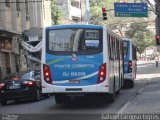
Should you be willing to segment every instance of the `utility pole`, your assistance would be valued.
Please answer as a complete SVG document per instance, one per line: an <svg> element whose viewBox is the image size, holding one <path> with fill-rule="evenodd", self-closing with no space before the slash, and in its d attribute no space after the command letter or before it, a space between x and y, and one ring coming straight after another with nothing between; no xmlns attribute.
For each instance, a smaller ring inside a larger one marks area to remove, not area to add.
<svg viewBox="0 0 160 120"><path fill-rule="evenodd" d="M90 12L90 7L89 0L86 0L86 12L87 16L86 14L87 18L86 16L87 20L88 25L90 22L90 15L89 10Z"/></svg>

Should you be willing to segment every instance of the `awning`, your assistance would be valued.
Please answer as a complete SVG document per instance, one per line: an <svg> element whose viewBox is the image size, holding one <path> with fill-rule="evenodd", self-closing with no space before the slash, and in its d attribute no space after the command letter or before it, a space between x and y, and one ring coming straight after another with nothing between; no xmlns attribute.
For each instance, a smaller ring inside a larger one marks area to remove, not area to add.
<svg viewBox="0 0 160 120"><path fill-rule="evenodd" d="M0 29L0 40L3 39L11 38L15 35L20 35L20 33L12 31L8 31L6 30Z"/></svg>

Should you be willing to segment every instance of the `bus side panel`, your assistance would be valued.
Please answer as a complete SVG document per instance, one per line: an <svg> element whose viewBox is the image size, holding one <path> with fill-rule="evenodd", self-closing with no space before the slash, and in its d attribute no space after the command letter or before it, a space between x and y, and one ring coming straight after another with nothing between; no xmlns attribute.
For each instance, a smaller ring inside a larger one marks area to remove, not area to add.
<svg viewBox="0 0 160 120"><path fill-rule="evenodd" d="M133 55L137 53L133 51L134 49L131 41L128 41L128 45L127 54L128 55L124 56L124 79L130 80L134 81L136 72L136 59L134 59L134 56L136 55ZM129 61L132 61L132 71L130 74L128 71L129 68L128 67Z"/></svg>

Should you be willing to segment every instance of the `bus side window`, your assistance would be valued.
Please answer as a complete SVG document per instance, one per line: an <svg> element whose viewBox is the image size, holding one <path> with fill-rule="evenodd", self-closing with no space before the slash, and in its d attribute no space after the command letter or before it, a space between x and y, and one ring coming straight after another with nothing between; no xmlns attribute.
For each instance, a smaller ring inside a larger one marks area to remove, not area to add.
<svg viewBox="0 0 160 120"><path fill-rule="evenodd" d="M108 47L108 51L109 61L111 58L111 48L110 39L110 35L108 33L107 37Z"/></svg>
<svg viewBox="0 0 160 120"><path fill-rule="evenodd" d="M111 56L112 60L115 60L115 40L111 35L111 41L112 51Z"/></svg>
<svg viewBox="0 0 160 120"><path fill-rule="evenodd" d="M111 38L111 35L109 36L110 40L110 60L113 60L113 53L114 55L113 48L113 42Z"/></svg>
<svg viewBox="0 0 160 120"><path fill-rule="evenodd" d="M132 53L133 59L134 60L136 60L136 49L134 45L132 45L132 49L133 55Z"/></svg>
<svg viewBox="0 0 160 120"><path fill-rule="evenodd" d="M115 45L116 53L115 51L116 55L116 60L119 60L119 41L116 37L116 47Z"/></svg>
<svg viewBox="0 0 160 120"><path fill-rule="evenodd" d="M121 40L120 45L121 55L121 59L123 59L124 54L123 50L124 52L123 47L123 42Z"/></svg>
<svg viewBox="0 0 160 120"><path fill-rule="evenodd" d="M121 59L120 58L120 48L119 43L119 39L117 39L117 48L116 46L117 50L117 60Z"/></svg>

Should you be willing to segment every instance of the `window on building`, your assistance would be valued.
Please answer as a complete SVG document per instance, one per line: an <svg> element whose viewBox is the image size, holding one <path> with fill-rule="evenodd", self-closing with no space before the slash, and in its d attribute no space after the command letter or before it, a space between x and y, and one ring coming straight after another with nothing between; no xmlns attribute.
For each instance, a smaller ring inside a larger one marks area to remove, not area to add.
<svg viewBox="0 0 160 120"><path fill-rule="evenodd" d="M25 0L26 13L27 14L29 14L29 7L28 0Z"/></svg>
<svg viewBox="0 0 160 120"><path fill-rule="evenodd" d="M78 1L72 1L71 4L71 6L78 8L80 7L80 5Z"/></svg>
<svg viewBox="0 0 160 120"><path fill-rule="evenodd" d="M72 16L72 20L76 22L80 22L80 18L78 17Z"/></svg>
<svg viewBox="0 0 160 120"><path fill-rule="evenodd" d="M16 10L19 11L20 11L20 3L19 2L21 1L17 0L16 1Z"/></svg>
<svg viewBox="0 0 160 120"><path fill-rule="evenodd" d="M10 0L5 0L5 3L6 7L10 7Z"/></svg>
<svg viewBox="0 0 160 120"><path fill-rule="evenodd" d="M57 0L56 2L58 6L63 6L65 4L64 0Z"/></svg>

